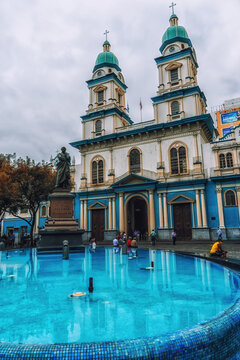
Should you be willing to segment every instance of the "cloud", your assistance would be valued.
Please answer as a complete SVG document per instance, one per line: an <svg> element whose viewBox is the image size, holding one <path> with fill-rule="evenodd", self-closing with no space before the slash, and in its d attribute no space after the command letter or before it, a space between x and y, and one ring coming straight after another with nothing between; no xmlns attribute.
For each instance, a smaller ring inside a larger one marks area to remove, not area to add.
<svg viewBox="0 0 240 360"><path fill-rule="evenodd" d="M162 0L123 0L119 3L111 0L98 1L94 0L85 1L81 0L37 0L29 2L28 0L1 0L0 5L0 109L1 134L0 152L5 153L15 152L20 156L28 155L37 160L48 160L64 144L79 162L77 151L67 144L73 139L81 139L81 127L80 116L85 114L88 103L88 90L85 81L90 79L97 55L101 52L105 29L110 30L109 38L113 51L118 58L128 88L127 97L133 121L140 121L139 102L141 96L143 107L143 120L153 119L151 97L156 94L158 82L157 69L154 58L160 55L159 50L163 34L168 26L168 21L170 14L169 4ZM209 111L212 106L221 104L224 100L239 96L239 46L240 30L238 24L238 15L240 11L240 3L236 0L214 0L210 2L206 0L182 0L177 3L175 11L179 18L179 24L185 27L197 53L199 67L198 76L199 84L207 97Z"/></svg>

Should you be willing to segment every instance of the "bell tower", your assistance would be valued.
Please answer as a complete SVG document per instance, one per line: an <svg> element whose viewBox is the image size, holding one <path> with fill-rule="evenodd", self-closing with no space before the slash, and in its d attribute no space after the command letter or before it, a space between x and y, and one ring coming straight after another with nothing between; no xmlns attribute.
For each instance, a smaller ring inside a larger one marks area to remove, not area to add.
<svg viewBox="0 0 240 360"><path fill-rule="evenodd" d="M98 54L91 79L87 81L89 92L89 105L85 115L81 117L83 129L83 139L88 139L106 135L115 132L117 128L120 128L128 125L132 123L126 107L126 91L127 87L117 58L111 51L111 46L107 38L108 31L106 29L104 35L106 35L106 39L103 44L103 51Z"/></svg>
<svg viewBox="0 0 240 360"><path fill-rule="evenodd" d="M206 99L204 94L198 86L197 77L197 70L198 66L196 54L189 37L184 27L179 25L177 15L173 12L169 20L170 25L165 32L162 38L162 44L160 48L161 56L155 59L158 70L158 83L157 96L152 98L154 110L155 123L170 122L180 120L194 116L200 115L206 113ZM175 3L170 6L173 7Z"/></svg>

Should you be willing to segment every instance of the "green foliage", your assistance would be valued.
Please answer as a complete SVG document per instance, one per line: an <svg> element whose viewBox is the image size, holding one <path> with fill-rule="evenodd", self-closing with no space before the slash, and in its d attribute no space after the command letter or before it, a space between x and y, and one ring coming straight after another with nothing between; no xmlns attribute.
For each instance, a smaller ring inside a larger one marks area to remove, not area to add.
<svg viewBox="0 0 240 360"><path fill-rule="evenodd" d="M56 175L52 168L52 166L44 162L40 163L36 163L28 157L25 160L21 158L16 158L15 154L11 155L0 155L0 214L6 211L28 222L31 227L31 236L32 236L35 223L36 214L40 206L41 201L48 200L49 194L53 191L56 179ZM30 214L30 219L23 218L18 213L18 209L27 208Z"/></svg>

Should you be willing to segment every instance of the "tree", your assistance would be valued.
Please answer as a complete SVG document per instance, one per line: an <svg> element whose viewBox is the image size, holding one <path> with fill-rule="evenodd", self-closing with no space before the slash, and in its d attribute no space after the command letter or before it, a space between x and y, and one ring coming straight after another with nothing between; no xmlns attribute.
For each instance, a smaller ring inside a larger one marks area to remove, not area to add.
<svg viewBox="0 0 240 360"><path fill-rule="evenodd" d="M13 177L13 173L14 169L12 164L11 163L14 158L15 158L15 154L11 155L6 155L0 154L0 221L2 221L6 212L8 210L12 203L14 198L16 197L18 192L18 188L17 184L12 181Z"/></svg>
<svg viewBox="0 0 240 360"><path fill-rule="evenodd" d="M10 200L10 204L8 207L8 211L17 217L27 222L30 226L30 233L31 241L33 241L33 232L36 219L36 215L42 201L47 200L49 195L54 189L56 178L56 174L50 165L43 162L35 164L35 162L29 158L25 160L20 158L14 161L12 174L12 181L16 190ZM30 219L27 219L18 214L18 209L28 208Z"/></svg>

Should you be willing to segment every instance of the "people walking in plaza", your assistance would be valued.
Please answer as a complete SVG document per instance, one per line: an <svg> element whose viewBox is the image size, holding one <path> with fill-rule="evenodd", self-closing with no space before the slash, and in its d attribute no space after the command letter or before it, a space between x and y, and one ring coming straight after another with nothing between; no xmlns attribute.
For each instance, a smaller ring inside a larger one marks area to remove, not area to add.
<svg viewBox="0 0 240 360"><path fill-rule="evenodd" d="M217 231L217 235L218 241L221 241L222 239L222 229L221 231L220 226Z"/></svg>
<svg viewBox="0 0 240 360"><path fill-rule="evenodd" d="M114 238L113 241L113 248L115 253L118 253L119 251L119 243L117 238Z"/></svg>
<svg viewBox="0 0 240 360"><path fill-rule="evenodd" d="M154 229L153 229L150 235L151 239L151 243L154 247L156 243L156 233Z"/></svg>
<svg viewBox="0 0 240 360"><path fill-rule="evenodd" d="M176 232L174 229L171 235L172 239L172 244L175 245L176 243Z"/></svg>
<svg viewBox="0 0 240 360"><path fill-rule="evenodd" d="M227 251L224 251L222 248L222 240L218 240L220 241L216 241L212 246L210 252L210 256L221 257L224 259L226 259Z"/></svg>
<svg viewBox="0 0 240 360"><path fill-rule="evenodd" d="M133 238L132 242L131 240L131 249L133 257L137 257L137 247L138 249L136 238Z"/></svg>
<svg viewBox="0 0 240 360"><path fill-rule="evenodd" d="M132 258L132 246L131 248L132 241L132 237L129 237L127 241L127 247L128 257L131 258Z"/></svg>

